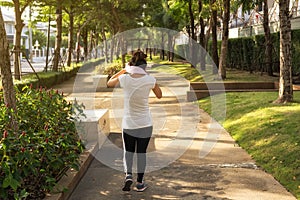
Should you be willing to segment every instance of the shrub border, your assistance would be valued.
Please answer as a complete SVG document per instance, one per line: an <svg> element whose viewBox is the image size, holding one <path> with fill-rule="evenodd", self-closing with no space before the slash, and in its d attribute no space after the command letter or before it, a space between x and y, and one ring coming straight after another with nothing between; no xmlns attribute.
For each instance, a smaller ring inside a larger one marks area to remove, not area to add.
<svg viewBox="0 0 300 200"><path fill-rule="evenodd" d="M57 84L59 84L67 80L76 75L78 71L81 66L77 66L75 67L69 71L63 71L55 73L54 73L46 78L42 77L40 77L40 80L36 79L31 79L30 81L26 81L26 78L24 82L15 83L15 86L20 90L22 90L23 87L27 85L32 85L33 88L37 88L41 87L50 88ZM37 74L39 74L38 72Z"/></svg>
<svg viewBox="0 0 300 200"><path fill-rule="evenodd" d="M78 171L71 169L69 169L66 173L66 175L61 178L58 182L56 186L53 191L44 198L46 200L64 200L69 198L74 190L77 186L81 179L84 175L94 158L95 153L98 151L99 147L97 142L90 146L92 147L89 149L85 149L83 153L81 153L80 158L80 166Z"/></svg>

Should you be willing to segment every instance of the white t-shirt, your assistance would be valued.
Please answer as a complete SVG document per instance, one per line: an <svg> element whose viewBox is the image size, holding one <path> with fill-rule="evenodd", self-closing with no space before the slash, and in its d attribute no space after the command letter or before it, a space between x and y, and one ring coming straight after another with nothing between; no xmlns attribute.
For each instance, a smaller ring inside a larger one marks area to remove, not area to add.
<svg viewBox="0 0 300 200"><path fill-rule="evenodd" d="M141 77L137 78L133 78L128 74L124 74L118 77L120 85L124 90L124 114L122 122L122 129L134 129L146 127L153 125L150 111L148 103L149 94L151 90L155 87L156 79L149 75L145 75Z"/></svg>

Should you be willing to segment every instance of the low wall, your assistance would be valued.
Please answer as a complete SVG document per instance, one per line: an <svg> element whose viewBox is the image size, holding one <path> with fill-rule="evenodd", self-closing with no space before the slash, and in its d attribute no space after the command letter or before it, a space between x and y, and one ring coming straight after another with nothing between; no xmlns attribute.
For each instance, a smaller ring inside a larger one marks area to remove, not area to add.
<svg viewBox="0 0 300 200"><path fill-rule="evenodd" d="M190 89L193 90L225 90L244 89L272 89L276 88L276 83L274 82L191 82L190 85Z"/></svg>
<svg viewBox="0 0 300 200"><path fill-rule="evenodd" d="M277 82L191 82L190 85L190 91L187 91L187 101L194 101L210 96L226 92L271 92L278 91L279 87L279 83ZM293 90L300 90L300 85L293 85Z"/></svg>

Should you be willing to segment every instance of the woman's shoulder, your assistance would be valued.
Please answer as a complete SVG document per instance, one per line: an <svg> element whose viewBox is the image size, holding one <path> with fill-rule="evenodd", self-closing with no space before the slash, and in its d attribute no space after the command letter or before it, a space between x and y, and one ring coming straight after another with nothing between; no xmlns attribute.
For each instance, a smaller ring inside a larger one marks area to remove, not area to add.
<svg viewBox="0 0 300 200"><path fill-rule="evenodd" d="M148 79L156 80L156 78L150 74L149 74L146 76L150 78Z"/></svg>
<svg viewBox="0 0 300 200"><path fill-rule="evenodd" d="M154 83L156 82L156 78L153 76L149 74L145 76L147 77L147 79L146 77L147 81Z"/></svg>

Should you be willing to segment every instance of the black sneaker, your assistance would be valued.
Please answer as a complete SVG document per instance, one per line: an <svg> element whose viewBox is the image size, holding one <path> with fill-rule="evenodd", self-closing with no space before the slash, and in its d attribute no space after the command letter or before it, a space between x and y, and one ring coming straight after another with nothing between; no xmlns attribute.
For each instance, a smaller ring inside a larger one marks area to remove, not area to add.
<svg viewBox="0 0 300 200"><path fill-rule="evenodd" d="M126 175L124 183L124 187L121 189L124 191L130 191L130 188L133 182L132 176L133 175L129 174L127 175Z"/></svg>
<svg viewBox="0 0 300 200"><path fill-rule="evenodd" d="M137 183L136 188L137 192L142 192L148 188L147 184L144 182L140 183Z"/></svg>

